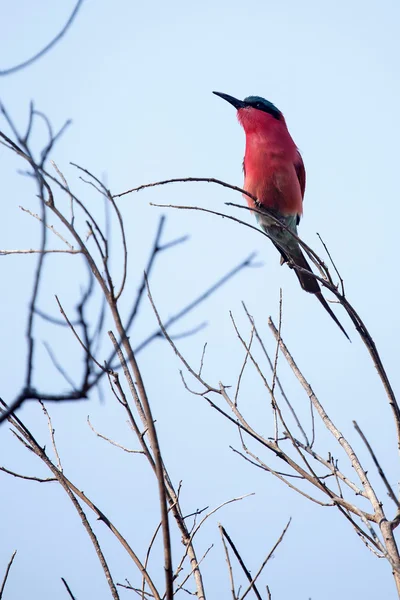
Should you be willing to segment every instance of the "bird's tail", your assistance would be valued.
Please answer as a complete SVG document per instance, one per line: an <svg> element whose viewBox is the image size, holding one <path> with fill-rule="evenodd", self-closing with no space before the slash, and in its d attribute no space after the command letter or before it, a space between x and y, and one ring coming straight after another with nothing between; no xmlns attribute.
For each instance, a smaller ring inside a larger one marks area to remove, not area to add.
<svg viewBox="0 0 400 600"><path fill-rule="evenodd" d="M314 294L325 309L341 330L350 342L350 339L345 330L333 312L322 294L318 281L311 275L309 275L303 271L295 270L301 286L304 291ZM299 247L295 253L291 253L290 257L295 264L303 269L312 273L312 270L300 248ZM279 248L282 255L282 259L281 262L287 262L287 256L283 253L281 248Z"/></svg>
<svg viewBox="0 0 400 600"><path fill-rule="evenodd" d="M318 281L311 275L302 271L295 270L297 276L301 285L302 289L309 293L316 294L320 293L320 287ZM295 264L303 269L312 273L312 270L309 264L300 248L297 248L297 252L290 255L292 260ZM282 256L283 262L287 259Z"/></svg>
<svg viewBox="0 0 400 600"><path fill-rule="evenodd" d="M322 305L344 334L349 341L351 341L348 335L343 327L331 309L329 305L322 294L320 290L319 292L315 293L315 295L318 299Z"/></svg>

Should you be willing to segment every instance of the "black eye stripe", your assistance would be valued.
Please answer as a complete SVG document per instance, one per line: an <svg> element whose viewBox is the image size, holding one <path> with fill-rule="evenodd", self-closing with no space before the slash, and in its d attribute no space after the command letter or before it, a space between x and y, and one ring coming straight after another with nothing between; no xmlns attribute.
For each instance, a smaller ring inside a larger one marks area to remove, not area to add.
<svg viewBox="0 0 400 600"><path fill-rule="evenodd" d="M255 108L262 111L267 113L274 117L275 119L279 120L281 119L281 115L280 111L273 107L266 106L266 105L260 102L257 102L251 106Z"/></svg>
<svg viewBox="0 0 400 600"><path fill-rule="evenodd" d="M274 119L278 120L282 120L282 114L273 103L261 97L255 96L247 96L243 102L244 106L247 106L267 113L271 115Z"/></svg>

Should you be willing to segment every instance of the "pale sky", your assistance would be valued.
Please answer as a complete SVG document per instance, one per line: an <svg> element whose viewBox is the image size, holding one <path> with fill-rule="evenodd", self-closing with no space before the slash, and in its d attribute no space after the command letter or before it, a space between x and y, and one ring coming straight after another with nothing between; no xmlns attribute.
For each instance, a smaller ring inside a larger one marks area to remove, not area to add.
<svg viewBox="0 0 400 600"><path fill-rule="evenodd" d="M377 344L394 389L399 389L398 175L400 10L398 2L293 0L242 2L130 2L126 0L86 0L69 32L51 52L29 68L0 79L1 99L19 126L25 128L31 99L58 129L69 117L73 121L52 156L77 194L94 205L100 198L80 180L70 160L105 178L114 194L144 183L175 177L214 177L241 186L244 137L233 108L210 93L215 90L236 96L261 95L283 111L290 131L303 156L308 177L303 218L298 233L318 252L322 251L316 233L324 238L344 279L347 295L369 328ZM350 345L315 299L301 290L293 272L279 265L278 253L266 238L247 228L200 212L155 209L149 203L193 205L233 214L253 224L251 215L225 206L225 202L243 202L239 194L208 184L178 184L123 197L118 203L126 221L129 250L129 287L124 302L127 310L133 301L161 214L168 215L164 242L188 233L191 240L158 259L151 285L161 315L165 320L255 250L262 267L245 270L171 331L178 334L207 320L207 328L177 343L187 358L198 365L204 343L209 343L204 370L211 382L235 385L244 354L232 328L228 312L232 310L247 339L250 332L240 304L245 300L273 354L275 348L266 323L269 315L277 319L280 287L283 291L283 337L332 419L351 440L379 487L379 481L351 422L356 419L376 449L393 486L397 487L398 469L395 433L384 391L367 352L341 308L333 307L352 338ZM266 473L246 463L228 447L241 447L236 429L183 387L179 376L180 365L167 344L160 339L138 356L173 482L183 480L182 501L186 513L255 491L256 495L229 506L210 519L199 538L199 555L214 543L203 569L209 598L229 597L230 587L217 525L220 520L242 550L250 569L255 572L291 516L293 525L263 575L275 599L291 598L311 600L397 598L388 564L372 555L337 511L312 504ZM65 577L77 598L109 599L109 590L93 549L70 502L57 484L28 483L0 473L2 528L0 550L0 581L13 549L18 550L4 596L6 600L67 598L59 577ZM66 475L112 518L142 557L159 519L155 482L141 456L128 455L94 436L85 421L88 413L97 430L131 448L137 445L106 385L103 403L95 393L85 402L49 406ZM23 384L26 318L36 260L33 256L2 256L0 396L10 403ZM1 5L0 70L34 55L61 29L75 3L3 1ZM26 166L1 147L3 213L0 249L39 248L40 227L20 206L39 212L33 182L16 174ZM87 274L79 256L50 256L40 298L42 309L57 317L56 294L71 313ZM81 368L79 349L70 331L55 331L39 321L36 331L40 348L35 370L37 388L51 390L64 386L40 345L47 340L73 374ZM242 406L263 435L272 435L270 403L253 370L248 368L241 397ZM28 475L49 476L41 462L24 449L3 423L0 433L1 465ZM117 582L136 578L135 568L101 523L90 517ZM30 403L18 413L41 444L50 449L47 425L39 407ZM308 415L308 400L281 358L281 378L299 414ZM147 302L131 336L135 347L157 324ZM320 428L320 452L340 456L332 439ZM39 151L44 143L39 124L33 133ZM105 338L100 361L106 358L110 348ZM132 597L132 592L121 590L121 598Z"/></svg>

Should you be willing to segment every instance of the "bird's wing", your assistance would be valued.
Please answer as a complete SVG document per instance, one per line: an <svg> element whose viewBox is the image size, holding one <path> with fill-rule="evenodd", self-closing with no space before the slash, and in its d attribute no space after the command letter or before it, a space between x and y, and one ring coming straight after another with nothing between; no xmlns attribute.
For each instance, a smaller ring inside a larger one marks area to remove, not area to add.
<svg viewBox="0 0 400 600"><path fill-rule="evenodd" d="M297 156L294 165L296 173L300 186L302 197L304 199L305 188L306 184L306 174L304 164L301 155L299 151L297 151ZM297 217L297 225L300 221L300 214Z"/></svg>
<svg viewBox="0 0 400 600"><path fill-rule="evenodd" d="M306 175L303 161L301 156L299 152L297 152L297 156L294 165L300 186L303 199L304 197L306 182Z"/></svg>

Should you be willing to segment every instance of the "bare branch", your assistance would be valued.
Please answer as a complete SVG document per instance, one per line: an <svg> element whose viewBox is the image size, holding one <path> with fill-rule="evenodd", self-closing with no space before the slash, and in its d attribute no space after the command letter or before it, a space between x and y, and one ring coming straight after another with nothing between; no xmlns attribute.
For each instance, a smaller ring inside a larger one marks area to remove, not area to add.
<svg viewBox="0 0 400 600"><path fill-rule="evenodd" d="M45 250L37 249L21 249L17 250L0 250L0 255L33 254L39 254L37 253L46 254L81 254L81 250L77 250L63 249L65 250L57 249L43 249Z"/></svg>
<svg viewBox="0 0 400 600"><path fill-rule="evenodd" d="M89 426L96 435L102 439L103 439L112 445L119 448L128 453L137 454L144 454L143 450L135 450L129 449L125 447L95 430L93 426L90 421L90 420L88 415L87 420Z"/></svg>
<svg viewBox="0 0 400 600"><path fill-rule="evenodd" d="M236 596L234 579L233 575L233 571L231 563L228 549L226 544L222 525L219 523L218 525L224 549L228 570L230 582L231 591L233 600L237 600L237 596Z"/></svg>
<svg viewBox="0 0 400 600"><path fill-rule="evenodd" d="M139 186L113 196L115 198L121 197L128 194L152 187L159 186L171 183L201 182L211 183L215 183L224 187L226 187L239 192L252 199L257 202L257 198L245 190L236 186L227 183L221 180L213 178L198 178L188 177L186 178L178 178L160 181L142 185Z"/></svg>
<svg viewBox="0 0 400 600"><path fill-rule="evenodd" d="M52 463L45 452L22 422L15 415L9 418L11 423L25 439L17 435L18 439L37 455L46 465L57 479L68 495L77 511L94 546L104 571L114 599L118 599L114 583L107 564L96 537L88 522L85 514L76 498L80 498L112 532L126 551L142 574L145 574L147 583L153 594L156 600L162 600L150 576L145 569L139 559L125 539L103 512Z"/></svg>
<svg viewBox="0 0 400 600"><path fill-rule="evenodd" d="M4 76L9 75L15 72L27 67L37 60L43 56L56 45L59 40L63 37L72 24L84 0L78 0L78 1L69 18L66 23L62 29L45 47L32 57L25 61L15 66L0 70L0 76Z"/></svg>
<svg viewBox="0 0 400 600"><path fill-rule="evenodd" d="M199 372L199 376L201 376L205 355L206 350L207 346L207 342L204 343L206 344L204 344L201 358Z"/></svg>
<svg viewBox="0 0 400 600"><path fill-rule="evenodd" d="M110 202L116 214L120 229L123 248L123 272L122 281L120 286L120 290L115 294L115 301L117 301L121 295L125 286L126 279L127 275L127 259L128 257L125 230L124 225L121 214L117 205L116 204L114 199L110 192L102 182L94 175L91 172L75 163L71 162L71 164L81 171L85 173L97 182L101 189L96 188L99 192L105 195L105 196Z"/></svg>
<svg viewBox="0 0 400 600"><path fill-rule="evenodd" d="M57 468L62 472L63 470L55 439L55 431L52 424L51 418L47 410L42 401L39 401L40 404L42 408L43 412L47 418L49 431L55 456L56 456L57 464Z"/></svg>
<svg viewBox="0 0 400 600"><path fill-rule="evenodd" d="M51 348L47 342L43 342L44 346L49 355L50 359L57 370L63 377L74 391L77 391L76 387L73 381L69 376L66 371L58 361L56 358L54 353ZM64 326L64 324L69 325L66 323L62 323ZM45 315L44 318L48 318Z"/></svg>
<svg viewBox="0 0 400 600"><path fill-rule="evenodd" d="M253 578L248 587L239 600L244 600L247 594L253 589L254 589L254 585L259 576L267 563L273 555L273 554L282 541L291 523L291 517L287 524L284 528L280 536L270 552L265 559L260 567L260 568L256 574Z"/></svg>
<svg viewBox="0 0 400 600"><path fill-rule="evenodd" d="M2 471L17 478L43 483L44 482L50 482L57 481L57 479L55 478L40 478L33 476L27 476L19 474L8 469L4 467L0 466L0 471Z"/></svg>
<svg viewBox="0 0 400 600"><path fill-rule="evenodd" d="M235 406L237 406L238 402L238 398L241 382L245 368L247 364L248 359L250 352L251 346L253 341L254 331L254 325L251 330L250 337L250 338L245 355L241 369L238 377L234 399ZM233 320L233 317L231 311L230 314L231 320Z"/></svg>
<svg viewBox="0 0 400 600"><path fill-rule="evenodd" d="M49 230L57 236L63 243L67 245L71 253L82 253L81 250L75 250L72 244L70 244L66 238L55 229L53 225L46 223L46 226L48 230ZM25 208L21 206L18 207L24 212L28 214L39 221L39 222L43 223L43 219L37 214L28 209Z"/></svg>
<svg viewBox="0 0 400 600"><path fill-rule="evenodd" d="M251 588L254 592L258 600L262 600L262 598L249 571L246 566L241 556L232 540L225 529L221 524L220 527L221 533L229 544L235 555L244 573L251 584Z"/></svg>
<svg viewBox="0 0 400 600"><path fill-rule="evenodd" d="M74 595L73 595L71 590L65 579L62 576L61 579L71 599L72 600L76 600Z"/></svg>
<svg viewBox="0 0 400 600"><path fill-rule="evenodd" d="M165 325L162 322L153 300L150 290L148 282L146 277L147 290L149 299L152 307L155 314L161 331L165 337L169 342L174 351L186 367L189 372L199 381L203 384L208 391L213 391L219 393L219 389L210 387L190 366L184 358L180 353L171 338L167 333Z"/></svg>
<svg viewBox="0 0 400 600"><path fill-rule="evenodd" d="M8 577L10 570L17 552L17 550L15 550L12 555L6 569L5 573L0 589L0 600L2 599L5 587Z"/></svg>
<svg viewBox="0 0 400 600"><path fill-rule="evenodd" d="M328 249L320 234L318 232L317 235L321 242L328 256L337 275L340 281L341 291L342 296L345 296L344 283L344 282L341 276L331 255L331 254Z"/></svg>
<svg viewBox="0 0 400 600"><path fill-rule="evenodd" d="M355 420L353 424L356 430L365 444L377 469L380 476L387 489L389 497L391 498L396 505L399 510L400 508L400 503L395 494L373 450L365 435Z"/></svg>
<svg viewBox="0 0 400 600"><path fill-rule="evenodd" d="M65 312L56 294L55 298L61 313L64 318L68 324L68 325L81 346L94 363L103 371L108 370L100 364L91 354L89 348L88 349L80 338L71 322Z"/></svg>
<svg viewBox="0 0 400 600"><path fill-rule="evenodd" d="M276 382L279 388L280 392L292 415L295 421L297 426L302 434L305 440L306 445L309 446L309 442L308 437L298 417L283 388L278 375L276 375ZM271 371L273 374L273 364L271 359L268 353L261 337L256 326L254 319L250 314L244 302L242 302L243 307L250 322L255 329L255 335L266 358Z"/></svg>
<svg viewBox="0 0 400 600"><path fill-rule="evenodd" d="M265 439L254 430L244 418L226 392L226 387L220 382L219 389L210 385L201 377L195 372L182 355L166 331L163 325L153 300L149 288L148 293L150 301L156 316L161 330L175 352L192 376L204 386L206 391L216 393L222 396L228 404L235 416L237 420L229 416L207 397L206 398L210 405L244 431L270 450L294 469L298 474L302 476L310 483L321 491L326 494L336 503L360 516L361 514L367 519L375 522L377 518L376 514L365 513L349 502L341 498L330 489L318 478L302 453L294 442L294 446L311 473L306 471L298 464L274 442ZM265 383L266 387L270 390L268 383L260 370L259 371L260 375ZM246 344L237 330L239 338L247 350ZM257 366L256 362L249 352L252 362ZM280 418L284 424L281 412L279 411Z"/></svg>
<svg viewBox="0 0 400 600"><path fill-rule="evenodd" d="M250 496L254 495L254 493L250 493L239 497L233 498L229 500L224 502L207 513L199 523L193 529L190 536L190 545L192 542L194 537L203 525L206 520L212 515L219 511L223 507L231 503L239 501ZM187 554L187 550L186 550L176 570L176 574L181 570L182 566ZM188 544L187 548L190 546Z"/></svg>
<svg viewBox="0 0 400 600"><path fill-rule="evenodd" d="M255 461L251 461L249 458L239 451L232 447L231 446L232 451L238 454L253 465L263 469L276 477L281 481L289 487L301 495L311 501L323 507L330 507L334 506L334 503L325 503L311 496L296 486L295 486L285 478L289 477L293 477L295 475L283 474L275 470L270 467L255 455L247 448L245 447L246 453L250 455ZM301 475L300 479L305 479L305 477Z"/></svg>
<svg viewBox="0 0 400 600"><path fill-rule="evenodd" d="M211 549L213 548L213 543L212 545L208 547L206 551L197 563L197 561L193 562L192 560L191 569L189 573L188 573L184 579L177 587L175 591L175 595L180 589L184 589L183 586L186 582L191 576L197 574L195 573L199 571L199 566L203 561L206 557ZM196 592L192 595L198 596L198 592ZM201 597L204 598L204 596Z"/></svg>
<svg viewBox="0 0 400 600"><path fill-rule="evenodd" d="M364 496L362 497L367 498L365 491L361 489L357 486L345 475L338 469L337 465L334 465L333 462L325 459L315 452L311 447L306 445L302 443L296 439L295 441L305 452L309 453L312 457L330 470L332 474L334 474L346 484L350 488L354 491L356 495Z"/></svg>
<svg viewBox="0 0 400 600"><path fill-rule="evenodd" d="M345 451L359 478L364 488L367 495L375 509L379 507L379 502L363 468L353 449L341 433L335 426L325 411L315 394L313 390L302 374L294 360L283 341L271 318L269 318L268 323L271 330L275 338L278 342L281 350L286 360L302 386L311 400L322 421L330 432L335 438Z"/></svg>

